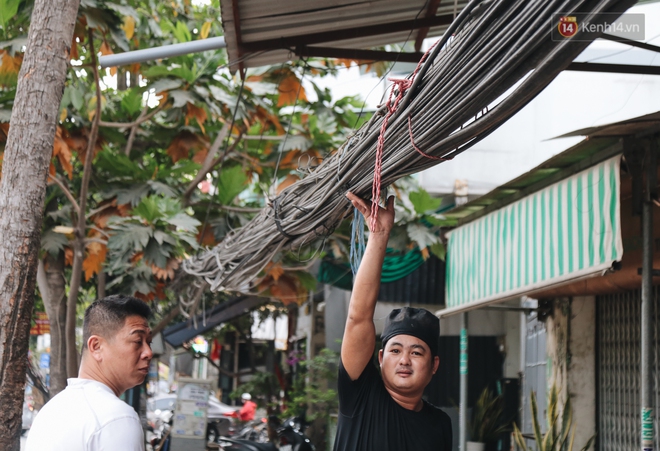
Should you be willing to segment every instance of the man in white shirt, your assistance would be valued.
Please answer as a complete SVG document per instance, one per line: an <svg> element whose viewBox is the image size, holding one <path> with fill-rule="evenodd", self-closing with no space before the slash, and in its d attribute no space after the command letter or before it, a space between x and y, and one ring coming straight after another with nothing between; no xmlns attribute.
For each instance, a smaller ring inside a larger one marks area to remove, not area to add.
<svg viewBox="0 0 660 451"><path fill-rule="evenodd" d="M114 295L96 301L87 308L84 319L82 357L78 377L68 379L68 386L45 405L35 419L27 439L27 451L144 451L144 437L139 418L134 409L118 398L126 390L142 383L147 375L152 354L151 347L151 332L147 321L152 311L144 302L130 296Z"/></svg>

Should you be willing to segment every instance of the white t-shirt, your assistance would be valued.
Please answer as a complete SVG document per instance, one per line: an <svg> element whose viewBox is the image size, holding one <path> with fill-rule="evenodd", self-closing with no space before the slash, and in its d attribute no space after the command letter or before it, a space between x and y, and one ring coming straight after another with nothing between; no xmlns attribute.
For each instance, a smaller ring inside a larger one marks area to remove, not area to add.
<svg viewBox="0 0 660 451"><path fill-rule="evenodd" d="M101 382L85 379L69 378L67 388L50 400L38 413L29 432L26 449L32 451L144 451L144 434L138 416L133 408L118 398L110 388Z"/></svg>

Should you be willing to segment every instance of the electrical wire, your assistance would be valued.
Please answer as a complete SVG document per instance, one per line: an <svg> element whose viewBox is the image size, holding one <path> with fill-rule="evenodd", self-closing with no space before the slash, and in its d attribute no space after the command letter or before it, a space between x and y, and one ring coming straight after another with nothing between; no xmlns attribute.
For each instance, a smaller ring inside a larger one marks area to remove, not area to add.
<svg viewBox="0 0 660 451"><path fill-rule="evenodd" d="M611 13L622 13L634 4L635 0L553 0L543 1L511 0L472 0L458 15L420 69L396 110L390 117L382 155L381 186L385 188L398 179L438 164L438 158L451 159L486 137L533 99L599 35L581 30L574 39L552 40L550 25L556 13L589 12L584 19L596 25L611 20ZM185 261L182 266L186 273L204 279L213 291L247 291L251 283L278 252L329 236L343 219L351 215L354 209L344 195L349 191L368 199L371 192L378 135L386 112L383 106L332 156L325 159L306 177L285 189L245 226L229 233L220 244ZM428 158L415 150L415 146L435 159Z"/></svg>

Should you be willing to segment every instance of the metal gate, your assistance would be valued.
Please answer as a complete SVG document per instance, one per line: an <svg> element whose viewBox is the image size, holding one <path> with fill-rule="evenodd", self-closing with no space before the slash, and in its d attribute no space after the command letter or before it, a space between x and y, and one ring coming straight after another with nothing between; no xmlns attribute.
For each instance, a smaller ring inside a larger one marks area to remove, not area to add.
<svg viewBox="0 0 660 451"><path fill-rule="evenodd" d="M537 409L541 416L538 418L541 425L542 432L546 432L546 426L547 422L545 417L547 400L547 368L546 345L546 333L545 324L537 319L537 313L531 313L527 318L527 327L524 352L525 356L525 368L523 381L522 400L522 431L526 434L533 434L533 430L530 394L532 390L536 393L537 403Z"/></svg>
<svg viewBox="0 0 660 451"><path fill-rule="evenodd" d="M597 442L599 451L637 451L641 448L640 439L640 327L641 290L637 290L618 294L597 297L598 333L598 431ZM653 366L655 401L655 449L658 449L658 421L660 402L657 389L659 374L658 368L659 358L658 326L659 312L658 304L660 290L654 286L654 317L652 323L655 327L654 334Z"/></svg>

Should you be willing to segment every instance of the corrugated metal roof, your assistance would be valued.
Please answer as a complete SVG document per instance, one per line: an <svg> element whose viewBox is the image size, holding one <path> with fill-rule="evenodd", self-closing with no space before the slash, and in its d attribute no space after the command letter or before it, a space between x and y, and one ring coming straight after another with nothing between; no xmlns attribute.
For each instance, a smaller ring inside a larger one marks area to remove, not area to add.
<svg viewBox="0 0 660 451"><path fill-rule="evenodd" d="M578 171L594 165L614 155L623 151L622 137L642 133L647 134L657 132L660 128L660 111L651 114L615 123L575 131L561 136L587 136L587 138L569 149L549 159L535 168L511 181L500 186L483 196L443 213L446 219L447 226L456 226L468 223L490 212L503 207L529 194L537 191L570 175L567 171Z"/></svg>
<svg viewBox="0 0 660 451"><path fill-rule="evenodd" d="M266 302L268 299L264 297L256 297L240 296L228 300L216 306L209 312L205 315L200 312L196 317L195 325L191 319L169 326L163 332L164 339L173 347L178 347L187 341L214 328L219 325L242 315Z"/></svg>
<svg viewBox="0 0 660 451"><path fill-rule="evenodd" d="M255 67L296 59L303 49L312 54L316 48L365 50L390 44L419 41L416 46L419 52L422 38L440 36L453 19L455 11L459 12L468 3L464 0L459 1L437 0L285 0L277 2L262 0L221 0L221 13L229 57L233 70L243 67Z"/></svg>
<svg viewBox="0 0 660 451"><path fill-rule="evenodd" d="M387 283L382 283L379 291L378 300L392 302L405 302L416 304L445 305L445 280L446 266L445 261L439 259L432 254L420 267L408 275L396 281Z"/></svg>

